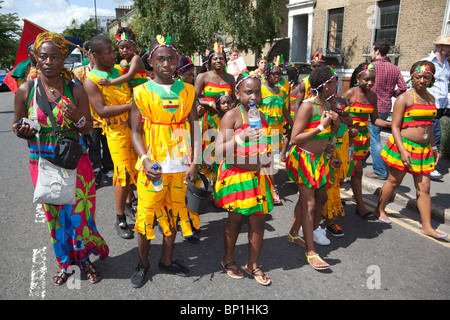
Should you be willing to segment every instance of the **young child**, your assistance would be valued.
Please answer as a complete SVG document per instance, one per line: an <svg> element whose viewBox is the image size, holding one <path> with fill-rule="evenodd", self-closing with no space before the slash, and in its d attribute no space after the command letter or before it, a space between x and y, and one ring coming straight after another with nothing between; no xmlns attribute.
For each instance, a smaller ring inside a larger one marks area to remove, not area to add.
<svg viewBox="0 0 450 320"><path fill-rule="evenodd" d="M120 63L120 68L122 69L123 75L116 79L111 80L107 79L102 79L98 82L100 85L109 86L121 84L127 82L130 88L132 89L138 85L147 82L147 73L144 65L137 51L135 35L131 29L127 27L120 28L115 36L117 43L120 55L123 59Z"/></svg>
<svg viewBox="0 0 450 320"><path fill-rule="evenodd" d="M262 99L260 109L264 114L269 126L269 136L277 141L271 141L271 151L274 156L274 153L279 153L282 147L283 139L284 126L286 122L292 127L293 125L293 121L289 113L289 92L287 92L277 85L282 79L282 66L281 56L275 57L273 62L266 64L265 71L265 80L261 86ZM270 177L274 188L273 192L274 204L281 204L278 188L275 183L273 167L271 167Z"/></svg>
<svg viewBox="0 0 450 320"><path fill-rule="evenodd" d="M139 258L139 263L131 279L131 286L140 288L144 283L149 264L148 257L151 239L155 238L154 229L157 220L164 233L161 257L158 266L161 271L182 276L186 276L189 271L186 267L172 260L172 255L177 229L177 221L179 220L184 237L192 234L191 220L194 228L199 228L199 216L191 216L188 211L185 200L186 189L188 180L193 181L197 178L200 149L197 110L193 107L196 97L194 87L189 84L174 80L173 76L179 57L175 46L171 44L170 35L165 39L159 35L150 45L149 64L155 69L155 79L135 88L131 114L132 140L140 160L137 165L139 171L137 181L138 204L135 228L138 232ZM162 189L158 191L153 184L162 179ZM189 122L189 132L187 129L186 118ZM157 169L152 169L156 163Z"/></svg>
<svg viewBox="0 0 450 320"><path fill-rule="evenodd" d="M267 143L267 135L263 134L267 131L268 125L263 115L260 111L262 129L250 128L249 124L248 113L250 102L260 105L261 99L261 84L258 76L245 73L238 75L236 89L240 102L237 107L227 112L222 119L219 128L220 134L216 142L216 151L225 155L218 169L218 177L215 186L215 196L217 204L228 211L228 220L224 232L225 252L221 264L229 276L235 279L243 279L243 273L236 263L234 255L235 245L240 232L244 216L248 216L249 228L249 256L244 270L255 278L257 282L263 285L269 285L272 280L257 266L263 240L265 224L265 215L273 209L272 186L263 163L269 147Z"/></svg>
<svg viewBox="0 0 450 320"><path fill-rule="evenodd" d="M337 83L333 69L323 66L315 69L311 72L310 79L311 86L316 95L313 100L303 102L297 112L290 141L294 144L289 154L286 166L288 177L298 185L299 197L294 213L294 218L287 240L306 248L306 260L315 270L326 270L330 265L324 261L315 250L314 243L321 234L314 234L314 230L318 229L323 208L327 198L326 189L330 188L333 183L333 174L325 151L329 140L337 130L340 124L338 114L331 110L328 100L335 95ZM298 234L301 225L303 229L304 241Z"/></svg>
<svg viewBox="0 0 450 320"><path fill-rule="evenodd" d="M192 85L194 85L194 67L193 60L190 58L185 56L181 56L177 65L174 76L178 81L180 81L188 83Z"/></svg>
<svg viewBox="0 0 450 320"><path fill-rule="evenodd" d="M375 125L382 127L390 127L390 122L378 118L377 105L377 95L371 90L375 84L375 70L372 64L364 63L354 70L358 85L345 92L342 97L350 103L349 110L353 120L353 125L351 131L357 130L358 134L353 138L354 152L353 156L354 166L351 176L351 185L356 203L356 213L362 217L366 217L374 213L367 210L363 201L362 194L362 176L363 170L362 161L366 156L369 150L370 144L370 135L367 127L370 122Z"/></svg>
<svg viewBox="0 0 450 320"><path fill-rule="evenodd" d="M325 217L327 226L326 230L330 232L333 236L340 237L344 235L341 227L336 222L337 218L345 215L344 209L340 197L340 187L342 186L343 180L347 175L349 164L348 158L349 142L349 138L348 127L354 122L348 113L348 102L341 97L334 97L331 102L332 110L336 111L340 116L340 126L334 139L333 151L329 155L331 165L334 172L334 183L327 191L328 200L324 206L323 213L322 215Z"/></svg>

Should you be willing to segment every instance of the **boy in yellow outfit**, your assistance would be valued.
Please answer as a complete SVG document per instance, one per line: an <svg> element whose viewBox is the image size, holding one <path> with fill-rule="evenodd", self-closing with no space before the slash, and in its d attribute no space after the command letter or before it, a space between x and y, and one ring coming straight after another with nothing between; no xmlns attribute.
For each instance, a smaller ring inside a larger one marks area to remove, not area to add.
<svg viewBox="0 0 450 320"><path fill-rule="evenodd" d="M172 253L177 230L176 224L179 219L184 237L192 234L192 229L188 219L191 219L194 227L199 229L199 221L198 214L188 211L185 200L185 196L188 179L192 181L196 180L201 149L200 128L198 122L197 109L193 107L196 96L194 86L172 79L179 57L176 48L170 44L170 35L166 38L159 36L150 45L148 62L154 69L156 76L153 80L134 88L133 93L134 98L131 112L132 142L139 157L138 166L137 191L138 195L137 218L134 229L138 231L139 263L131 279L131 285L136 288L142 286L145 282L145 277L149 266L148 255L150 247L150 242L155 236L153 230L157 220L164 232L162 253L158 266L161 271L182 276L186 276L189 271L186 267L172 260ZM163 188L159 190L154 187L153 183L162 179ZM152 169L156 163L157 169Z"/></svg>
<svg viewBox="0 0 450 320"><path fill-rule="evenodd" d="M127 226L125 213L125 204L132 190L132 185L135 184L136 172L135 166L137 157L131 142L131 132L128 121L132 98L130 90L127 83L114 86L100 86L97 81L103 78L114 79L121 75L119 71L114 68L115 62L115 51L111 40L101 35L97 35L90 40L92 57L94 63L94 67L86 77L84 84L85 89L89 97L90 104L100 118L114 165L114 173L113 180L115 200L117 213L116 224L116 229L118 234L121 238L128 239L133 238L133 232Z"/></svg>

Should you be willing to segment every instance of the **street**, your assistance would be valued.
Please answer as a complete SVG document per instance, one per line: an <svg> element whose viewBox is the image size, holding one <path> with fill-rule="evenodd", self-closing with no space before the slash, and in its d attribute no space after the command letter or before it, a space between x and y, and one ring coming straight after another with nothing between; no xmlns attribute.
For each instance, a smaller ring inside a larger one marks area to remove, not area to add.
<svg viewBox="0 0 450 320"><path fill-rule="evenodd" d="M109 257L100 262L95 255L91 259L100 272L103 280L96 284L90 284L78 267L73 267L74 273L65 285L56 288L50 279L58 270L51 244L45 217L32 201L33 188L28 168L28 149L25 141L16 137L11 131L14 94L0 91L0 140L1 164L0 183L2 190L0 198L2 225L0 232L1 245L0 288L0 299L9 300L186 300L185 309L178 308L174 313L207 311L196 309L189 309L187 303L198 306L205 300L260 300L260 305L266 300L367 300L407 300L426 299L446 300L450 298L450 242L437 241L421 234L419 214L390 202L388 207L392 224L388 225L372 218L364 219L354 214L355 206L348 183L340 194L346 202L345 215L338 222L345 234L341 239L327 234L331 241L329 246L316 246L317 253L332 266L328 271L317 272L305 260L305 250L287 241L286 236L292 221L294 207L298 197L295 185L287 180L286 171L280 170L276 177L283 204L276 207L267 217L264 242L260 259L261 269L273 280L269 287L260 286L252 277L245 275L244 279L236 280L227 276L220 264L223 251L223 231L227 217L227 212L215 212L212 208L201 215L200 243L196 245L186 242L178 233L174 253L174 260L181 260L190 270L190 276L185 278L158 273L162 234L157 231L150 250L150 270L146 284L138 290L131 287L130 278L138 262L137 237L127 241L118 237L114 228L115 214L113 186L105 186L97 190L96 219L98 229L110 248ZM243 269L248 255L247 225L244 224L236 248L236 262ZM367 207L373 209L377 201L377 196L365 194ZM433 226L443 232L450 233L450 226L433 222Z"/></svg>

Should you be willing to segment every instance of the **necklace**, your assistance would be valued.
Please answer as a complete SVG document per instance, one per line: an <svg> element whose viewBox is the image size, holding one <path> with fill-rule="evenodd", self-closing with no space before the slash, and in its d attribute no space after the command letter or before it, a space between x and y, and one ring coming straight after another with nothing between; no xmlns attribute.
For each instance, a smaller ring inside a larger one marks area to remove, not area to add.
<svg viewBox="0 0 450 320"><path fill-rule="evenodd" d="M46 85L42 82L44 89L45 92L48 98L59 107L61 105L55 101L49 94L46 89ZM61 88L60 93L62 98L63 92L63 86L62 77L61 79ZM55 90L56 89L51 88L50 87L50 91L53 95Z"/></svg>
<svg viewBox="0 0 450 320"><path fill-rule="evenodd" d="M413 89L414 91L417 95L418 97L419 95L420 100L423 100L421 101L428 103L426 104L431 104L431 102L428 95L429 95L429 93L427 90L426 93L427 95L426 96L427 98L425 99L417 92L415 88Z"/></svg>

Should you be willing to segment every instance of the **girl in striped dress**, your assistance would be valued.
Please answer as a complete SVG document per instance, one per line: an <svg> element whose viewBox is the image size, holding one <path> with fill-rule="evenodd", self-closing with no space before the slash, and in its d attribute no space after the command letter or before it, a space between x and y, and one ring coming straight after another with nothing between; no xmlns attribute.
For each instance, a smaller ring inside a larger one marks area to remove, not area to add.
<svg viewBox="0 0 450 320"><path fill-rule="evenodd" d="M240 99L240 105L226 113L221 121L219 135L216 141L216 152L223 154L224 158L219 166L217 180L215 186L215 195L216 203L228 211L228 220L224 232L225 252L221 264L229 276L235 279L243 279L243 273L235 261L234 252L236 242L240 231L244 216L248 216L249 228L249 256L244 269L247 273L255 277L256 281L264 286L270 284L271 280L258 266L258 260L262 246L265 224L265 215L273 209L272 185L267 173L266 166L270 165L268 151L267 132L268 124L260 111L262 129L250 128L248 116L249 104L253 101L257 106L261 101L261 84L258 76L247 74L238 76L236 90Z"/></svg>
<svg viewBox="0 0 450 320"><path fill-rule="evenodd" d="M350 114L353 119L353 125L350 131L358 130L358 134L353 139L354 152L353 157L353 171L351 174L351 185L356 203L356 213L363 217L373 214L365 207L362 196L362 181L363 165L362 161L368 154L370 143L370 136L367 127L370 122L374 125L389 128L391 123L382 119L378 118L377 105L377 94L371 91L375 83L375 77L376 71L373 65L365 63L354 70L358 85L345 92L342 97L349 102Z"/></svg>
<svg viewBox="0 0 450 320"><path fill-rule="evenodd" d="M413 88L399 96L394 105L392 120L392 135L382 150L381 157L390 167L388 179L381 189L378 203L375 213L380 220L387 223L391 222L384 210L396 187L400 185L406 173L412 174L416 188L417 198L417 204L420 214L422 224L421 233L439 239L447 238L447 234L436 231L431 225L431 199L429 191L430 187L430 175L439 159L438 149L435 144L432 128L432 120L436 115L437 111L433 96L426 89L431 86L434 81L435 67L433 63L426 61L415 62L410 71Z"/></svg>
<svg viewBox="0 0 450 320"><path fill-rule="evenodd" d="M326 189L331 187L333 183L333 174L325 151L329 141L340 126L338 114L330 109L331 104L327 101L335 95L337 82L333 70L326 66L315 68L311 73L310 78L311 86L316 96L313 100L303 102L297 112L291 136L291 142L295 145L291 148L286 165L288 177L297 184L299 192L299 198L294 213L294 219L288 237L289 241L306 248L306 260L317 270L324 270L329 268L329 264L323 260L315 250L313 238L313 231L318 227L323 209L327 199ZM301 225L303 227L304 241L298 234Z"/></svg>

